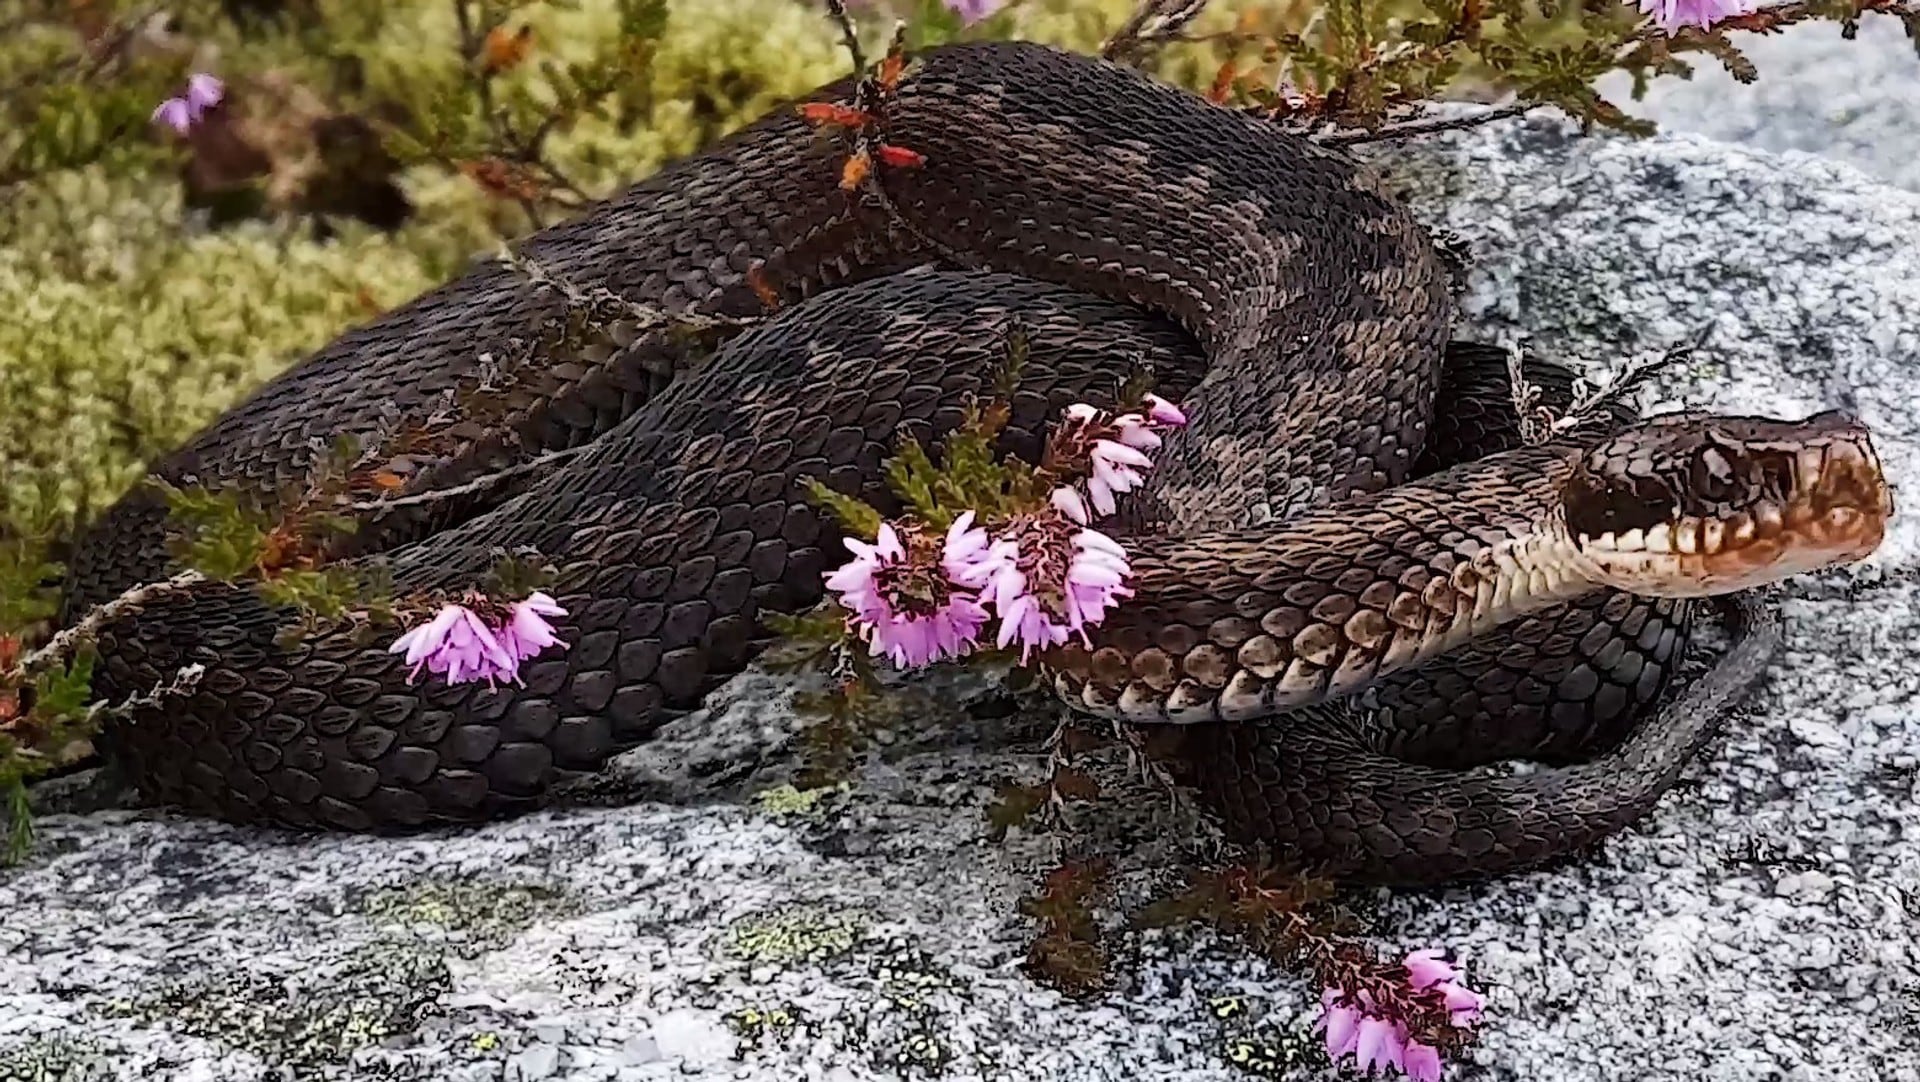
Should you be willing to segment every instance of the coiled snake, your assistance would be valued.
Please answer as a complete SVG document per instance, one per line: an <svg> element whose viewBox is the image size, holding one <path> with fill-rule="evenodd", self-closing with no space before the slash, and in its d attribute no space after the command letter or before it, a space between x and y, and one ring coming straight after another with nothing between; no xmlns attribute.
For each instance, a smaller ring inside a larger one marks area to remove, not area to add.
<svg viewBox="0 0 1920 1082"><path fill-rule="evenodd" d="M534 806L568 772L592 771L745 666L769 639L761 616L814 605L842 551L834 527L802 495L805 476L892 508L878 468L904 432L935 441L983 394L1016 320L1030 342L1003 448L1030 457L1066 403L1112 404L1126 376L1143 365L1192 420L1162 448L1130 537L1139 591L1095 636L1045 659L1060 696L1081 711L1137 723L1181 722L1180 762L1233 828L1353 880L1414 883L1528 867L1620 828L1651 805L1766 657L1767 621L1675 710L1646 720L1688 642L1694 601L1871 551L1890 507L1866 433L1836 414L1794 423L1686 416L1520 443L1498 356L1449 341L1451 310L1444 264L1415 220L1354 159L1117 66L1027 43L946 46L917 56L883 112L887 140L925 155L922 168L880 168L891 207L838 190L846 143L785 109L517 247L519 263L489 262L341 337L255 393L155 468L161 478L256 494L271 509L311 478L319 443L422 425L457 402L446 445L410 459L408 493L451 489L561 448L579 452L463 495L376 508L344 557L384 559L399 590L462 589L505 551L532 546L555 566L566 648L528 663L523 687L409 681L403 660L343 627L284 640L290 618L243 587L207 583L107 623L95 692L117 698L153 688L188 663L208 666L196 689L110 727L103 744L153 798L238 821L365 831L479 820ZM69 614L168 573L160 499L140 489L105 515L71 562ZM1520 778L1471 769L1518 755L1560 764ZM850 80L810 100L848 100ZM1563 372L1540 377L1564 401Z"/></svg>

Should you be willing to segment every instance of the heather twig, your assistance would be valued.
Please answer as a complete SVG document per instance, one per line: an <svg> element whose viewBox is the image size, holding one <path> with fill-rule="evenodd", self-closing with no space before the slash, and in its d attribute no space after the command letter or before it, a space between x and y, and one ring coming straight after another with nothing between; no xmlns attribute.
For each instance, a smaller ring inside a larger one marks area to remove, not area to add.
<svg viewBox="0 0 1920 1082"><path fill-rule="evenodd" d="M650 305L632 301L602 286L581 286L510 246L502 246L498 258L537 285L551 288L560 293L570 306L590 311L614 311L635 322L637 330L649 330L672 326L693 330L743 329L764 321L760 316L744 317L683 312L675 313Z"/></svg>
<svg viewBox="0 0 1920 1082"><path fill-rule="evenodd" d="M577 456L593 445L588 444L548 452L528 461L517 463L457 485L418 492L399 497L358 500L347 505L348 509L361 512L380 512L398 508L439 503L486 490L504 481L553 466Z"/></svg>
<svg viewBox="0 0 1920 1082"><path fill-rule="evenodd" d="M958 266L980 267L980 259L931 237L903 215L886 190L881 176L895 158L918 159L912 149L891 147L882 140L887 103L904 70L907 24L903 21L895 23L887 53L879 65L870 66L860 42L857 28L843 0L825 0L828 13L838 26L857 79L852 111L862 121L842 127L853 144L843 176L843 188L858 191L874 201L892 226L923 247Z"/></svg>

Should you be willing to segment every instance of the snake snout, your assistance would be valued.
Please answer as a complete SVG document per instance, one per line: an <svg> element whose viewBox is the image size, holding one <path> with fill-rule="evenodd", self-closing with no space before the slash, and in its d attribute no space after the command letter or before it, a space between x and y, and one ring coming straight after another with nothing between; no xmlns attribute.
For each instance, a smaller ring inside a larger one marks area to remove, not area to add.
<svg viewBox="0 0 1920 1082"><path fill-rule="evenodd" d="M1597 581L1642 595L1680 597L1724 594L1866 557L1879 547L1893 510L1891 494L1866 426L1842 412L1828 411L1797 421L1687 413L1655 418L1630 429L1582 454L1563 491L1563 511L1569 536Z"/></svg>

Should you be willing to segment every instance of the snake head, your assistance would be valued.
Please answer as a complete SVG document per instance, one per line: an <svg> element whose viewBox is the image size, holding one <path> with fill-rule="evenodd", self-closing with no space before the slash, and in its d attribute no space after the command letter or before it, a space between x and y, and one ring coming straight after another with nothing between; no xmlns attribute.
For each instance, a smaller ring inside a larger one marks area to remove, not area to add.
<svg viewBox="0 0 1920 1082"><path fill-rule="evenodd" d="M1880 545L1893 510L1891 494L1866 427L1844 413L1829 410L1796 422L1688 412L1649 419L1580 454L1563 490L1563 521L1589 574L1609 586L1647 596L1687 597L1728 593L1866 557Z"/></svg>

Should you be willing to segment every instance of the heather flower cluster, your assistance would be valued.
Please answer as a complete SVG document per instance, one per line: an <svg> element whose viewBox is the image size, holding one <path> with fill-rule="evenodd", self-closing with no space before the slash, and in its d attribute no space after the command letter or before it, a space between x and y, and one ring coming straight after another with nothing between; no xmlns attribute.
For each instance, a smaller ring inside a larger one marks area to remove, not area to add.
<svg viewBox="0 0 1920 1082"><path fill-rule="evenodd" d="M214 76L203 73L193 73L188 79L184 94L166 99L154 111L151 117L153 122L164 124L183 136L226 96L224 84Z"/></svg>
<svg viewBox="0 0 1920 1082"><path fill-rule="evenodd" d="M567 649L546 618L566 615L566 610L544 592L533 592L529 597L505 607L475 596L467 604L449 603L431 620L401 635L389 648L389 653L404 653L411 679L417 680L423 670L443 676L451 684L484 680L492 687L503 681L520 684L520 664L554 645Z"/></svg>
<svg viewBox="0 0 1920 1082"><path fill-rule="evenodd" d="M1337 1063L1351 1053L1357 1070L1364 1075L1372 1075L1376 1067L1398 1070L1415 1082L1439 1082L1442 1071L1440 1049L1413 1036L1406 1017L1412 1012L1408 1001L1426 1000L1444 1010L1448 1026L1464 1030L1479 1021L1484 1005L1483 998L1460 983L1464 975L1458 967L1442 959L1437 949L1410 952L1402 963L1406 975L1404 985L1378 994L1364 988L1355 993L1329 987L1322 995L1322 1014L1313 1028L1324 1033L1326 1053Z"/></svg>
<svg viewBox="0 0 1920 1082"><path fill-rule="evenodd" d="M1730 17L1752 14L1756 9L1755 0L1639 0L1638 7L1643 13L1654 16L1656 24L1670 35L1689 25L1708 31L1714 23Z"/></svg>
<svg viewBox="0 0 1920 1082"><path fill-rule="evenodd" d="M1160 430L1185 426L1186 416L1170 402L1148 394L1145 411L1114 416L1082 403L1069 407L1048 455L1055 471L1081 480L1053 487L1047 505L1013 514L991 525L981 525L974 509L960 514L943 536L912 520L882 523L875 541L845 540L854 558L826 576L826 584L846 610L849 630L868 644L873 656L887 656L899 668L915 668L971 653L994 617L999 621L994 640L1001 649L1018 646L1024 664L1035 651L1062 645L1075 635L1090 643L1087 631L1132 592L1126 549L1091 523L1116 511L1116 497L1139 486L1152 463L1146 452L1161 447Z"/></svg>

